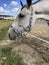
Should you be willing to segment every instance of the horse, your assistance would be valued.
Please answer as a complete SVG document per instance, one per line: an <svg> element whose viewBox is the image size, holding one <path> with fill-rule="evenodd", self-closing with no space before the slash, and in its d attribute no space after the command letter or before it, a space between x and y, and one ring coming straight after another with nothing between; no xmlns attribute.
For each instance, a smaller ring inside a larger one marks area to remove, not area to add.
<svg viewBox="0 0 49 65"><path fill-rule="evenodd" d="M33 4L33 9L35 14L34 18L35 16L35 21L37 22L39 20L43 20L41 19L45 20L49 27L49 0L42 0L42 1L34 5ZM42 6L41 7L41 5L42 5Z"/></svg>
<svg viewBox="0 0 49 65"><path fill-rule="evenodd" d="M20 12L17 16L15 20L10 27L8 31L8 35L10 40L16 40L17 37L20 37L20 39L23 35L24 34L27 32L30 32L34 24L33 17L33 5L42 0L38 0L37 2L33 3L32 4L32 0L26 0L27 4L23 5L22 1L20 0L21 8L20 7Z"/></svg>

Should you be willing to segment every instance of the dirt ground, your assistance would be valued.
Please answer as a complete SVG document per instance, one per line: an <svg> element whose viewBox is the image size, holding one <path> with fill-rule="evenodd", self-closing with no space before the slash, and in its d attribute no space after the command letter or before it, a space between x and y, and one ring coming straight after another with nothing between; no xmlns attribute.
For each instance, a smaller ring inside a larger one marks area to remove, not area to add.
<svg viewBox="0 0 49 65"><path fill-rule="evenodd" d="M38 40L34 38L30 37L28 38L24 38L22 41L22 43L18 43L17 41L13 41L7 40L0 41L0 45L5 46L12 47L13 49L12 50L17 52L18 50L19 54L21 54L22 55L24 62L28 64L29 65L49 65L49 60L47 58L49 58L49 44L46 43ZM44 39L49 41L49 28L47 24L48 23L36 23L32 30L31 30L30 34L36 35L36 36ZM46 61L48 60L48 62Z"/></svg>
<svg viewBox="0 0 49 65"><path fill-rule="evenodd" d="M48 27L47 23L41 23L43 22L39 23L36 23L32 29L31 33L35 35L40 37L47 38L49 41L49 25Z"/></svg>

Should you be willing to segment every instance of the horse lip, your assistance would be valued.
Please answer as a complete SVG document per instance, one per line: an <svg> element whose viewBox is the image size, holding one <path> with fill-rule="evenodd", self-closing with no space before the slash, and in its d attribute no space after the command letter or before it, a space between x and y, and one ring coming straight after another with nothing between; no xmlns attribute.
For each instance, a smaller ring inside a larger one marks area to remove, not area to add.
<svg viewBox="0 0 49 65"><path fill-rule="evenodd" d="M9 33L9 39L12 40L16 40L16 36L12 37L11 37Z"/></svg>

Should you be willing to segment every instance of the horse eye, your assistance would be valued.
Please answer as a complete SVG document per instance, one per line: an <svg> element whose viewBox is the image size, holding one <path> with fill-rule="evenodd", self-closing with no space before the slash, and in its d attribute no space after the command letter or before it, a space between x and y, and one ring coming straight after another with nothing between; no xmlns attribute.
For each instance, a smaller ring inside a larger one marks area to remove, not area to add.
<svg viewBox="0 0 49 65"><path fill-rule="evenodd" d="M25 17L25 15L21 14L19 14L19 17Z"/></svg>

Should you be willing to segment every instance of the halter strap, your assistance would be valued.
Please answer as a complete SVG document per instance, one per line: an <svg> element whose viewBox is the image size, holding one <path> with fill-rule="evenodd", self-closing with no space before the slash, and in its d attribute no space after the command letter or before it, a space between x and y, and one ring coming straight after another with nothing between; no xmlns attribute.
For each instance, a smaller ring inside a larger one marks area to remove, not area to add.
<svg viewBox="0 0 49 65"><path fill-rule="evenodd" d="M20 38L22 37L22 32L20 32L11 25L10 27L12 28L16 35Z"/></svg>
<svg viewBox="0 0 49 65"><path fill-rule="evenodd" d="M33 16L32 18L33 12L33 8L31 6L31 16L29 21L29 25L27 26L28 30L28 32L30 32L32 24L32 22Z"/></svg>
<svg viewBox="0 0 49 65"><path fill-rule="evenodd" d="M10 26L15 33L18 34L18 29L15 29L12 25Z"/></svg>

